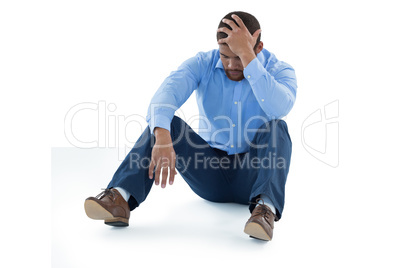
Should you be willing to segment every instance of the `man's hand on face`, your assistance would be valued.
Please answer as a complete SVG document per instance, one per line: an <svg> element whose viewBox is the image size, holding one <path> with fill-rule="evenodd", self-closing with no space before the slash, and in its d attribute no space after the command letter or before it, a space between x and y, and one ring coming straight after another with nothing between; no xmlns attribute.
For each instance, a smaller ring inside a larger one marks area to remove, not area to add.
<svg viewBox="0 0 402 268"><path fill-rule="evenodd" d="M165 189L168 175L168 169L170 169L169 184L172 185L174 181L174 176L177 174L175 170L176 154L173 148L171 137L169 131L165 129L159 129L155 131L156 142L153 148L152 152L151 161L148 172L149 172L149 178L153 180L153 171L155 167L155 185L159 185L161 172L162 172L162 178L161 187Z"/></svg>
<svg viewBox="0 0 402 268"><path fill-rule="evenodd" d="M217 29L218 32L225 32L228 36L224 38L218 40L218 44L227 44L232 52L240 57L245 68L251 60L255 58L254 47L256 43L258 37L261 32L261 29L256 30L252 36L241 19L241 18L233 14L232 17L237 23L239 26L235 25L237 24L231 20L227 19L221 20L232 28L232 30L226 27L222 27Z"/></svg>

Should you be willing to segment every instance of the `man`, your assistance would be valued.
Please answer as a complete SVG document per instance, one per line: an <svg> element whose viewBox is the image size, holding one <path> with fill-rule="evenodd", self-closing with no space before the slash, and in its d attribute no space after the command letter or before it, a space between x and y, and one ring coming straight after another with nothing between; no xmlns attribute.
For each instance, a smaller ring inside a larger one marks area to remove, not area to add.
<svg viewBox="0 0 402 268"><path fill-rule="evenodd" d="M149 125L139 138L114 175L106 190L95 197L91 197L85 200L85 211L90 218L104 220L106 224L114 226L128 226L130 213L145 200L153 184L166 188L167 180L172 184L177 170L195 193L204 199L215 202L234 202L249 205L251 216L246 223L244 231L251 237L268 241L272 239L274 225L281 217L284 205L285 185L290 163L292 145L285 121L278 119L289 113L295 101L297 84L293 68L284 62L277 60L276 56L262 47L260 25L255 17L245 12L231 12L225 16L218 26L217 35L219 50L199 53L185 62L165 80L152 99L148 110L147 121ZM183 120L173 114L189 97L196 90L200 116L199 133L194 132ZM148 159L149 165L144 165L145 161L138 161Z"/></svg>

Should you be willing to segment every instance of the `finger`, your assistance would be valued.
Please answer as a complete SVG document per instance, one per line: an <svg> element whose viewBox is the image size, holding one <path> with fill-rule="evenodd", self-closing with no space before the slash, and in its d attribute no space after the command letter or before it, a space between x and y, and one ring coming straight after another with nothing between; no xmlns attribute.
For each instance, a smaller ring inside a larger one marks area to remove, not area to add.
<svg viewBox="0 0 402 268"><path fill-rule="evenodd" d="M223 44L227 43L227 38L222 38L218 40L218 44Z"/></svg>
<svg viewBox="0 0 402 268"><path fill-rule="evenodd" d="M149 179L153 179L153 172L155 165L154 160L151 160L151 161L148 172L149 178Z"/></svg>
<svg viewBox="0 0 402 268"><path fill-rule="evenodd" d="M166 182L168 175L169 159L168 157L162 157L161 160L161 166L162 176L161 187L164 188L166 187Z"/></svg>
<svg viewBox="0 0 402 268"><path fill-rule="evenodd" d="M231 30L234 30L238 28L239 28L235 23L234 21L227 19L223 19L222 22L226 23L228 25L233 29Z"/></svg>
<svg viewBox="0 0 402 268"><path fill-rule="evenodd" d="M227 34L228 36L231 32L231 30L229 28L225 27L220 27L222 28L218 28L217 31L218 32L223 32Z"/></svg>
<svg viewBox="0 0 402 268"><path fill-rule="evenodd" d="M253 35L253 38L256 39L257 39L259 35L262 31L263 30L259 29L258 30L257 29Z"/></svg>
<svg viewBox="0 0 402 268"><path fill-rule="evenodd" d="M234 14L233 13L232 17L237 23L239 26L239 28L246 28L246 27L241 18L238 16Z"/></svg>
<svg viewBox="0 0 402 268"><path fill-rule="evenodd" d="M166 187L166 183L168 175L168 167L163 167L162 172L162 178L161 187L164 188Z"/></svg>
<svg viewBox="0 0 402 268"><path fill-rule="evenodd" d="M160 177L161 169L161 165L160 161L158 161L156 166L155 173L155 185L159 185Z"/></svg>
<svg viewBox="0 0 402 268"><path fill-rule="evenodd" d="M173 185L174 181L174 178L177 173L175 170L176 169L170 169L170 173L169 182L170 185Z"/></svg>
<svg viewBox="0 0 402 268"><path fill-rule="evenodd" d="M169 184L172 185L174 181L174 176L176 175L175 166L175 156L173 156L173 158L171 162L170 169L170 171Z"/></svg>

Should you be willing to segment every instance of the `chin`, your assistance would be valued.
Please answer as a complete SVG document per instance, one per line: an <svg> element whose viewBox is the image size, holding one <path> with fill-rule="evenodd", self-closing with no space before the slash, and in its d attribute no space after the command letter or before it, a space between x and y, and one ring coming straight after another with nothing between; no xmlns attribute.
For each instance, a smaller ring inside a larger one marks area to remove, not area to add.
<svg viewBox="0 0 402 268"><path fill-rule="evenodd" d="M226 75L230 80L235 81L240 81L244 79L244 75L238 76L234 76L236 77L229 75L227 72Z"/></svg>

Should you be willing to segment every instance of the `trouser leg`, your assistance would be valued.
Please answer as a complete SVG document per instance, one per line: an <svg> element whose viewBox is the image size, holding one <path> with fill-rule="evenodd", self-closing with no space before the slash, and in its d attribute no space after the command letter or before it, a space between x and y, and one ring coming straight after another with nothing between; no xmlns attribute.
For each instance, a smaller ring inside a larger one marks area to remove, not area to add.
<svg viewBox="0 0 402 268"><path fill-rule="evenodd" d="M218 202L231 202L233 199L229 184L229 179L224 169L216 165L211 167L209 162L211 159L220 157L216 150L212 148L180 118L176 116L172 120L170 132L174 149L176 153L176 168L194 192L201 197L208 200ZM147 127L135 144L133 148L123 161L117 170L107 188L118 187L126 189L131 195L128 202L131 210L132 210L144 201L151 190L154 180L148 179L148 171L153 145L155 142L155 136L150 134L149 127Z"/></svg>
<svg viewBox="0 0 402 268"><path fill-rule="evenodd" d="M253 139L250 146L250 150L247 154L243 156L242 161L238 161L235 170L234 193L236 200L240 203L245 203L246 201L254 202L262 194L268 195L276 209L276 221L281 218L285 200L285 186L290 164L292 148L292 144L285 121L281 120L272 120L262 125L258 130ZM254 209L255 205L250 204L250 212Z"/></svg>
<svg viewBox="0 0 402 268"><path fill-rule="evenodd" d="M154 180L149 179L148 174L148 168L150 163L152 148L152 146L155 142L155 137L150 132L149 125L144 131L136 142L134 146L124 159L115 173L107 188L120 187L129 192L131 196L128 201L130 209L131 210L139 206L142 201L145 200L152 186Z"/></svg>

